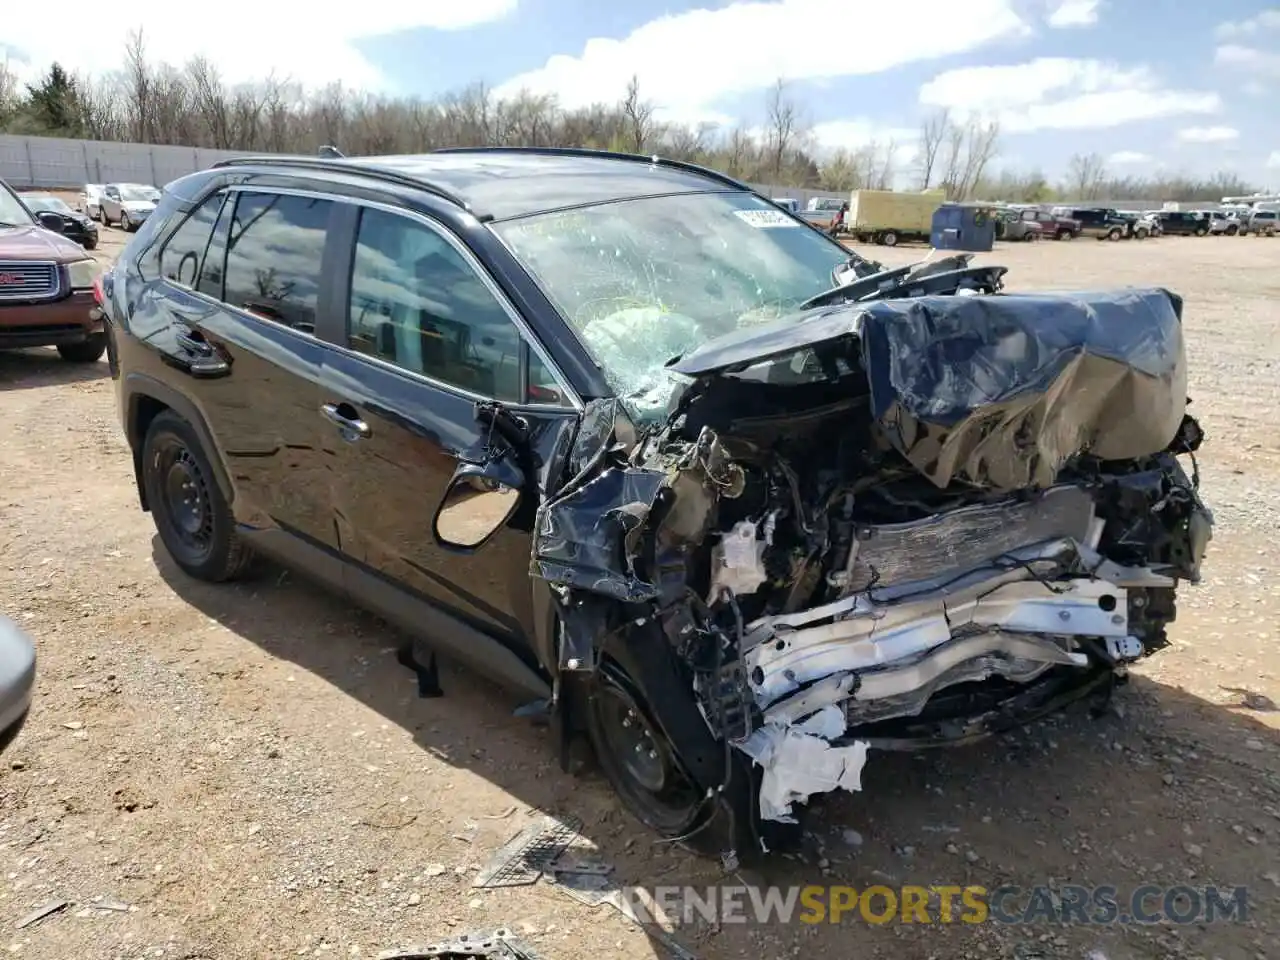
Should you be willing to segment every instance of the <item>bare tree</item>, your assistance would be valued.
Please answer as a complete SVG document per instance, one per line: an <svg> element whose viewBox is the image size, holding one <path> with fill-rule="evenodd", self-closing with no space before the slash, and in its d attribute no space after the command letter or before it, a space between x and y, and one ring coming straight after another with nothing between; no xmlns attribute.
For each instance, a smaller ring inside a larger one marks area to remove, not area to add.
<svg viewBox="0 0 1280 960"><path fill-rule="evenodd" d="M776 183L781 177L785 158L795 139L802 130L802 124L798 107L788 95L785 79L779 77L770 89L766 99L767 122L767 139L771 162L771 171Z"/></svg>
<svg viewBox="0 0 1280 960"><path fill-rule="evenodd" d="M931 187L940 151L951 127L950 113L947 108L933 114L922 124L919 144L921 169L920 190L927 190Z"/></svg>
<svg viewBox="0 0 1280 960"><path fill-rule="evenodd" d="M1088 200L1097 199L1107 175L1104 159L1097 153L1073 155L1068 162L1067 183L1068 191L1073 199Z"/></svg>
<svg viewBox="0 0 1280 960"><path fill-rule="evenodd" d="M324 143L337 143L348 154L419 152L447 146L512 145L586 146L613 149L635 149L702 162L744 180L783 188L812 187L839 193L865 187L891 188L899 172L897 143L879 141L819 158L798 108L779 79L767 97L768 123L759 137L742 128L719 131L711 125L660 124L633 77L624 100L565 110L553 97L523 93L498 100L484 84L474 84L430 101L373 96L348 90L338 83L312 91L287 78L268 74L260 82L229 86L207 61L198 58L179 68L167 63L149 63L142 33L132 34L120 70L102 76L75 76L74 122L65 125L93 139L308 154ZM1037 202L1056 198L1202 201L1252 193L1255 187L1226 171L1210 177L1110 177L1097 154L1073 158L1062 184L1054 185L1039 171L992 170L999 146L999 126L976 117L960 122L944 111L926 120L920 132L920 185L945 187L952 197ZM0 63L0 131L39 135L57 133L25 87Z"/></svg>
<svg viewBox="0 0 1280 960"><path fill-rule="evenodd" d="M638 77L634 74L628 82L622 105L622 111L627 125L628 147L633 153L643 153L653 133L653 116L655 108L653 104L641 98Z"/></svg>
<svg viewBox="0 0 1280 960"><path fill-rule="evenodd" d="M975 195L975 190L987 166L995 155L999 134L999 126L996 121L984 122L976 117L971 117L964 128L965 156L960 182L957 186L958 199L966 199Z"/></svg>

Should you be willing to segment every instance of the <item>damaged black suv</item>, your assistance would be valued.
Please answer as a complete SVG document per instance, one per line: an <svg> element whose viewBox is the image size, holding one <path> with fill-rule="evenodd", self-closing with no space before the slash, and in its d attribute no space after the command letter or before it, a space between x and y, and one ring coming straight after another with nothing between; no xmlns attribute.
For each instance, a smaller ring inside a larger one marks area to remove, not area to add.
<svg viewBox="0 0 1280 960"><path fill-rule="evenodd" d="M685 163L588 151L488 149L364 159L250 158L175 181L103 283L111 365L142 502L175 562L191 576L216 582L241 574L258 553L295 567L406 629L424 693L435 693L435 649L523 692L554 721L563 751L582 733L629 809L658 833L731 858L788 843L810 794L859 787L868 752L963 742L1020 724L1086 696L1105 697L1132 662L1163 647L1179 581L1196 582L1213 523L1191 470L1201 433L1188 409L1181 298L1160 288L1051 295L1002 293L1004 270L958 255L891 270L862 259L735 180Z"/></svg>

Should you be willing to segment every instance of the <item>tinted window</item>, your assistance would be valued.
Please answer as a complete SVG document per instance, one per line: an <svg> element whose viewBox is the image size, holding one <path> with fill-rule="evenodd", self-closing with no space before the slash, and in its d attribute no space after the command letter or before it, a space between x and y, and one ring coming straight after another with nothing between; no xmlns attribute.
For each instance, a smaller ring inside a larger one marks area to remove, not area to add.
<svg viewBox="0 0 1280 960"><path fill-rule="evenodd" d="M224 302L283 324L301 332L314 333L322 261L331 201L296 196L241 192L237 199L226 242Z"/></svg>
<svg viewBox="0 0 1280 960"><path fill-rule="evenodd" d="M351 348L448 384L489 397L514 402L524 402L519 380L523 338L505 310L467 260L439 232L401 216L367 208L362 214L353 269L349 332ZM543 402L557 399L540 394L539 387L554 389L554 383L539 363L530 368L531 398Z"/></svg>
<svg viewBox="0 0 1280 960"><path fill-rule="evenodd" d="M189 288L198 289L215 296L220 295L220 269L213 270L214 276L205 278L210 266L206 263L206 256L225 193L216 193L190 214L166 242L160 257L160 270L164 277Z"/></svg>

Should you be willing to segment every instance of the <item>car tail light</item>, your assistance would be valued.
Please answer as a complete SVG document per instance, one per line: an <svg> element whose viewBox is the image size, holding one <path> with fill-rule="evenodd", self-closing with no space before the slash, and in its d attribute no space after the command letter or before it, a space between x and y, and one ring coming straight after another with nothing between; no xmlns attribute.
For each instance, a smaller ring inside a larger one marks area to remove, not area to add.
<svg viewBox="0 0 1280 960"><path fill-rule="evenodd" d="M105 300L102 283L102 276L100 275L94 279L92 287L95 301L99 307L104 306Z"/></svg>

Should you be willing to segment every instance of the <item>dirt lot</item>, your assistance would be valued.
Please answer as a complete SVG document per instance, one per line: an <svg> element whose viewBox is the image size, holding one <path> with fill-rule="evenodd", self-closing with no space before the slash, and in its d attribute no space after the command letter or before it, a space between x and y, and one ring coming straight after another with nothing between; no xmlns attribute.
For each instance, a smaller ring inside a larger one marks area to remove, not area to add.
<svg viewBox="0 0 1280 960"><path fill-rule="evenodd" d="M38 958L370 956L474 929L508 925L549 959L663 956L663 946L605 906L592 911L545 884L477 892L472 873L537 809L576 814L628 884L742 883L681 852L658 846L617 808L598 777L561 774L546 732L511 716L517 702L473 676L447 668L444 699L421 700L393 652L399 638L377 621L277 570L241 586L208 587L185 580L159 552L150 518L139 510L104 362L91 370L63 364L51 350L0 356L0 606L38 638L41 674L33 717L0 768L0 949ZM864 792L825 801L814 820L813 853L744 879L779 884L1036 884L1248 886L1250 911L1245 922L1105 926L889 925L687 925L676 938L700 957L1080 958L1195 957L1252 960L1280 956L1280 713L1280 563L1274 551L1280 513L1280 409L1280 239L1164 239L1142 243L1050 243L1001 247L1014 289L1160 283L1186 296L1195 409L1210 438L1200 457L1206 493L1219 522L1203 586L1185 592L1172 648L1141 665L1108 714L1094 720L1082 709L997 742L915 758L873 756L864 773ZM34 909L64 899L69 907L21 930L16 923ZM99 255L113 257L122 234L108 229ZM899 248L894 263L921 255Z"/></svg>

